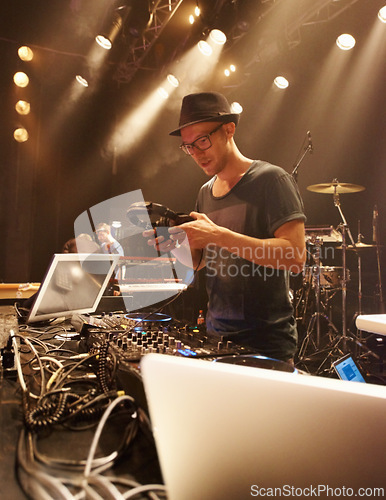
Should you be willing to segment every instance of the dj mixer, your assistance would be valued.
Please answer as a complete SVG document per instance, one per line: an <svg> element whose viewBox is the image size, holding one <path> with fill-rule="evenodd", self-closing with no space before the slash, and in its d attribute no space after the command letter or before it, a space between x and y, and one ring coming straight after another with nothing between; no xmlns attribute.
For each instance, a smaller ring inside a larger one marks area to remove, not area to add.
<svg viewBox="0 0 386 500"><path fill-rule="evenodd" d="M110 351L115 355L121 365L139 362L142 356L149 353L160 353L169 355L212 360L219 357L257 353L253 349L238 345L222 337L208 335L202 325L198 326L183 325L173 320L171 316L159 313L145 313L123 314L111 313L107 315L93 316L79 316L72 322L80 331L88 350L95 348L108 342Z"/></svg>

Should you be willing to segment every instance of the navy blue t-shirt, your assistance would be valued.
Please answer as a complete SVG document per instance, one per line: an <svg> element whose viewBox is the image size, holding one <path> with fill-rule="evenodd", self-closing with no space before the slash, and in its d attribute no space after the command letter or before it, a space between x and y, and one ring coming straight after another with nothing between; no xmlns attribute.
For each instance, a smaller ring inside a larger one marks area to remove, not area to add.
<svg viewBox="0 0 386 500"><path fill-rule="evenodd" d="M286 360L293 356L296 350L297 334L293 310L289 295L289 271L260 266L248 260L253 250L246 247L242 256L238 257L230 251L210 244L205 250L206 272L206 284L209 301L206 323L208 333L223 336L238 343L256 348L263 355ZM235 232L262 239L274 237L274 233L281 225L292 220L305 220L302 201L296 184L291 176L281 168L262 161L254 161L239 182L223 197L214 197L212 192L215 176L202 186L198 195L196 210L207 215L212 221Z"/></svg>

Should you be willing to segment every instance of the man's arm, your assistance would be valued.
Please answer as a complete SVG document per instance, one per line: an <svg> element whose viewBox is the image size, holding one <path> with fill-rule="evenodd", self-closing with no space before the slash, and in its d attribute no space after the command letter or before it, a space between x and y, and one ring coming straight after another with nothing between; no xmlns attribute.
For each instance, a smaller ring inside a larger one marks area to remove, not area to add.
<svg viewBox="0 0 386 500"><path fill-rule="evenodd" d="M277 269L286 269L298 274L302 271L306 258L305 233L304 222L299 219L293 220L285 223L276 230L273 238L261 239L248 236L235 232L215 224L204 214L193 212L189 214L197 220L176 227L168 228L172 240L179 241L179 234L182 230L187 235L192 254L197 255L197 251L211 245L215 245L256 264Z"/></svg>

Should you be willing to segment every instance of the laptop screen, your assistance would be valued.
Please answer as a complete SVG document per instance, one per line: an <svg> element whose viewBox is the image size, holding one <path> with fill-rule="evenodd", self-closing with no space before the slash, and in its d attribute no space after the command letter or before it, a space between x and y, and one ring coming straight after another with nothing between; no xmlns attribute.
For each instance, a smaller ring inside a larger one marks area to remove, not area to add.
<svg viewBox="0 0 386 500"><path fill-rule="evenodd" d="M366 382L354 360L350 354L348 354L333 363L333 366L337 374L340 379L348 381L352 381L366 383Z"/></svg>
<svg viewBox="0 0 386 500"><path fill-rule="evenodd" d="M384 486L384 460L385 452L384 423L386 399L386 387L370 384L354 384L346 381L266 369L171 356L153 353L143 356L140 366L163 477L168 490L168 500L182 500L213 499L230 500L272 496L305 498L309 496L334 497L341 495L343 485L355 492L360 488Z"/></svg>
<svg viewBox="0 0 386 500"><path fill-rule="evenodd" d="M55 254L52 259L27 319L27 323L31 323L59 317L69 317L75 313L89 313L95 311L108 282L119 259L119 255L91 254Z"/></svg>

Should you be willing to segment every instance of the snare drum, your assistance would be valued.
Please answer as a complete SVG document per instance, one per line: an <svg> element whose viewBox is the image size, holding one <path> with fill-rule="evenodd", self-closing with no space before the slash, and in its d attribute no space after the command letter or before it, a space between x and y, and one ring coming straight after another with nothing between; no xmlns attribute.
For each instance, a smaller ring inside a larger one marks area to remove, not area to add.
<svg viewBox="0 0 386 500"><path fill-rule="evenodd" d="M320 283L320 287L324 289L337 289L342 288L343 276L343 267L329 266L320 266L320 268L316 266L306 266L303 271L304 281L304 285L309 285L314 283L313 278L316 278L318 269L320 269ZM346 280L349 281L350 279L350 272L347 268L346 273Z"/></svg>
<svg viewBox="0 0 386 500"><path fill-rule="evenodd" d="M321 288L332 289L341 288L343 281L343 267L338 267L334 266L332 267L320 266L320 284ZM346 269L346 280L349 281L350 279L350 273L348 269Z"/></svg>

